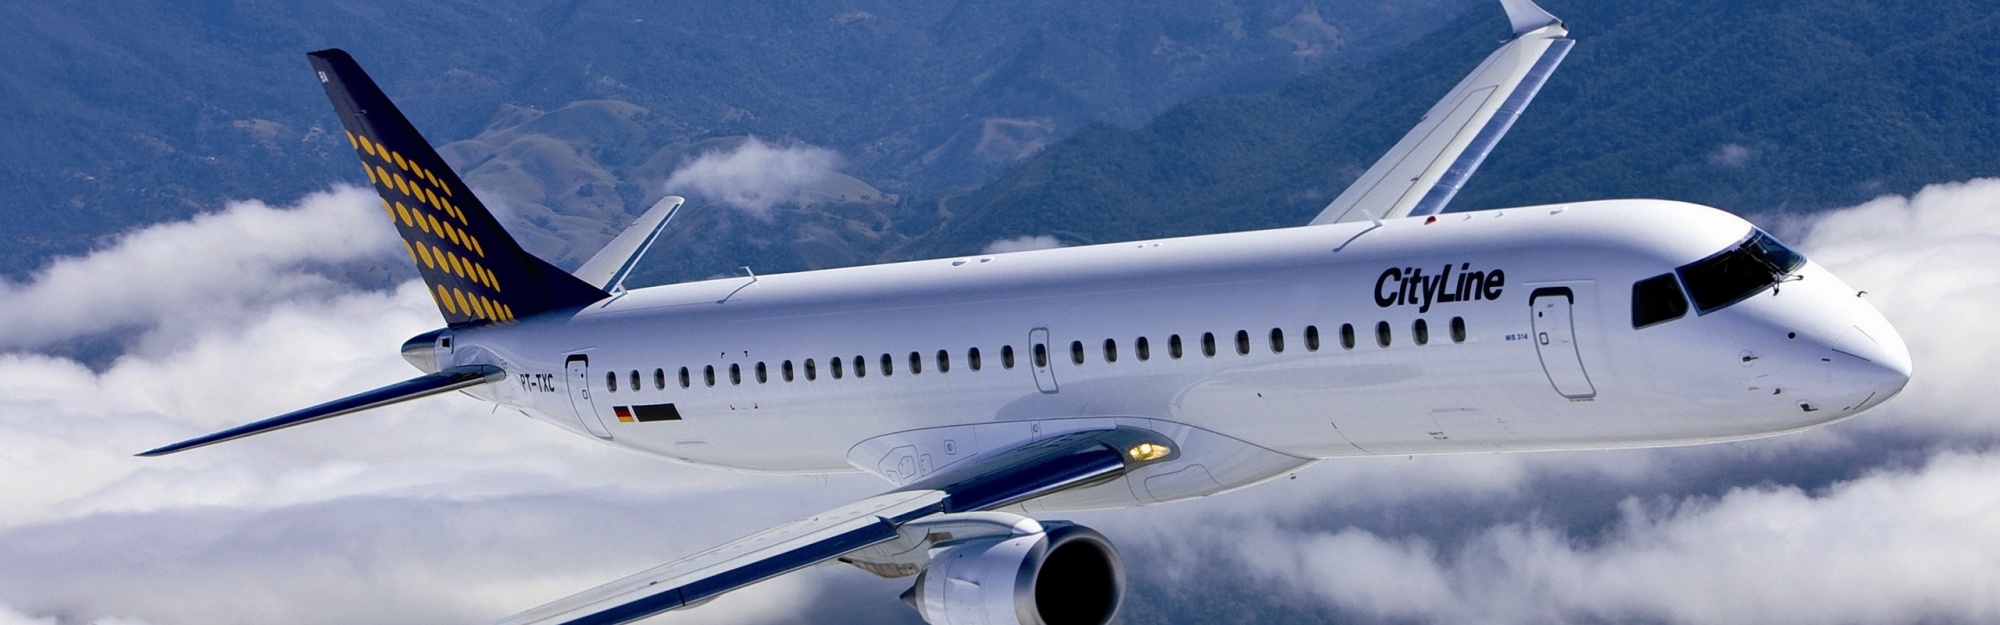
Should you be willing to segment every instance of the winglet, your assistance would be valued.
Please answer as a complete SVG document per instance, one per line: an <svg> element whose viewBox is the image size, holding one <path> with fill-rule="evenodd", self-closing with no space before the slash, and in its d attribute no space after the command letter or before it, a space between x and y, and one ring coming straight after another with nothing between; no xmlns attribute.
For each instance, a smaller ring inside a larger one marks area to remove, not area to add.
<svg viewBox="0 0 2000 625"><path fill-rule="evenodd" d="M503 379L506 375L503 369L489 365L469 365L446 369L420 377L282 415L143 452L135 455L142 457L155 457L246 437L424 397L448 392Z"/></svg>
<svg viewBox="0 0 2000 625"><path fill-rule="evenodd" d="M1522 35L1537 29L1554 24L1562 24L1561 20L1540 7L1532 0L1501 0L1503 7L1509 18L1515 35Z"/></svg>

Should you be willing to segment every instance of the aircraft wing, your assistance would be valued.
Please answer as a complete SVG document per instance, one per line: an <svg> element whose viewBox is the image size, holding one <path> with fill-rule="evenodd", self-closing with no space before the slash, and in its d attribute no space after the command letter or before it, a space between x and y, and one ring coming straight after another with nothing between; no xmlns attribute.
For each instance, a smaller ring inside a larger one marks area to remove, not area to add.
<svg viewBox="0 0 2000 625"><path fill-rule="evenodd" d="M1311 221L1312 225L1437 214L1443 209L1513 124L1573 45L1563 24L1527 0L1503 0L1517 36L1494 52L1425 114L1421 121L1369 169Z"/></svg>
<svg viewBox="0 0 2000 625"><path fill-rule="evenodd" d="M754 583L903 537L903 531L954 517L1006 531L1004 521L996 524L975 514L1121 475L1142 465L1169 460L1175 455L1140 454L1143 445L1165 445L1168 439L1155 433L1129 427L1065 434L966 460L965 467L798 521L773 528L583 592L493 623L499 625L604 625L626 623L696 604Z"/></svg>

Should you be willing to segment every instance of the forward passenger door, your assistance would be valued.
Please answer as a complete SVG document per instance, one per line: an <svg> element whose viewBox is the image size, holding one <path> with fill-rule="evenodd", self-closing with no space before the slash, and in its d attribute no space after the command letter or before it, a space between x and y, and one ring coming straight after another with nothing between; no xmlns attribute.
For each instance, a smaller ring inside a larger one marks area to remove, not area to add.
<svg viewBox="0 0 2000 625"><path fill-rule="evenodd" d="M1574 319L1575 293L1570 287L1547 287L1535 289L1531 295L1532 324L1536 349L1545 372L1557 392L1568 399L1577 400L1594 397L1596 392L1584 368L1577 343L1577 333Z"/></svg>
<svg viewBox="0 0 2000 625"><path fill-rule="evenodd" d="M568 391L572 406L580 423L595 436L609 440L612 435L602 420L592 398L591 382L586 355L572 355L566 361Z"/></svg>

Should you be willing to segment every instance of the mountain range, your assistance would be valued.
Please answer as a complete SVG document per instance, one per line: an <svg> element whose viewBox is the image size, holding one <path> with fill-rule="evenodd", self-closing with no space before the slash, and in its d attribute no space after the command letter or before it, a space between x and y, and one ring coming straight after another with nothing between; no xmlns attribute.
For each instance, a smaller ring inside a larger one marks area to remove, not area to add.
<svg viewBox="0 0 2000 625"><path fill-rule="evenodd" d="M218 208L224 200L256 198L281 204L338 181L363 180L331 128L331 113L304 63L303 52L340 46L356 56L436 145L475 140L458 156L537 160L544 195L498 198L566 226L526 235L533 250L571 265L663 191L652 174L693 151L752 136L835 149L851 176L898 197L930 195L983 184L1038 149L1089 123L1137 124L1192 96L1267 90L1311 69L1371 59L1433 29L1472 0L1373 3L1356 0L1154 0L1125 3L1072 3L1049 0L919 3L806 1L633 3L598 0L396 3L379 0L180 0L132 5L25 0L0 5L0 33L9 44L0 77L0 187L0 217L15 225L0 233L0 271L19 278L56 255L88 250L108 234ZM872 243L820 262L862 262L881 253ZM584 178L614 181L615 207L600 185L574 184Z"/></svg>

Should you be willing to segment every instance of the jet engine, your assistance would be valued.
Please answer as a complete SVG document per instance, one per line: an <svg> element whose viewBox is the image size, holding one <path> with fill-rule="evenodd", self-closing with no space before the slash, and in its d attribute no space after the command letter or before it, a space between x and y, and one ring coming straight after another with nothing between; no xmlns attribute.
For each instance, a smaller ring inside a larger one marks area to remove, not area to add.
<svg viewBox="0 0 2000 625"><path fill-rule="evenodd" d="M1103 625L1112 621L1122 602L1125 580L1122 565L1114 547L1102 534L1083 526L1048 521L1046 531L1015 537L985 537L938 545L929 564L904 597L932 625Z"/></svg>

